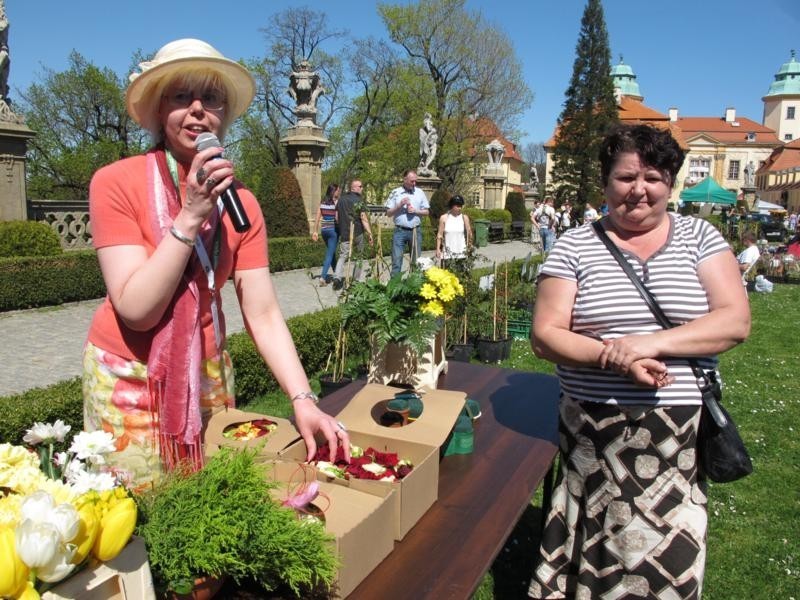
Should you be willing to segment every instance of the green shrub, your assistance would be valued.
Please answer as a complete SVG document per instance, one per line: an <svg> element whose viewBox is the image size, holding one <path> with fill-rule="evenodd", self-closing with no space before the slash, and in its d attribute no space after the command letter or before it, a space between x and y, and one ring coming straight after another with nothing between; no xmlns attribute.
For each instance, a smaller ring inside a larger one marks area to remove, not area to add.
<svg viewBox="0 0 800 600"><path fill-rule="evenodd" d="M477 219L487 219L486 212L482 209L474 207L467 207L465 206L462 212L473 222Z"/></svg>
<svg viewBox="0 0 800 600"><path fill-rule="evenodd" d="M301 361L307 373L314 373L324 369L329 356L332 355L339 330L340 316L338 306L317 312L291 318L286 321ZM248 334L242 332L229 336L227 345L235 371L235 391L238 404L244 404L278 388L277 382L260 355ZM367 347L366 335L355 331L348 331L348 355L353 356L363 354Z"/></svg>
<svg viewBox="0 0 800 600"><path fill-rule="evenodd" d="M0 257L54 256L62 253L59 236L47 223L34 221L6 221L0 223Z"/></svg>
<svg viewBox="0 0 800 600"><path fill-rule="evenodd" d="M56 305L68 302L99 298L105 296L106 290L95 252L91 251L73 251L50 257L32 257L9 259L0 259L0 311L4 311Z"/></svg>
<svg viewBox="0 0 800 600"><path fill-rule="evenodd" d="M36 388L17 395L0 397L0 413L3 417L0 421L0 443L23 445L23 437L28 429L36 422L46 422L51 423L59 418L72 427L71 436L83 429L83 405L81 379L77 377L43 388Z"/></svg>
<svg viewBox="0 0 800 600"><path fill-rule="evenodd" d="M524 200L522 193L515 191L507 193L505 208L512 215L512 221L525 221L528 217L528 213L525 207Z"/></svg>
<svg viewBox="0 0 800 600"><path fill-rule="evenodd" d="M508 210L502 209L489 209L485 211L485 218L492 222L496 222L511 223L512 219L512 215Z"/></svg>
<svg viewBox="0 0 800 600"><path fill-rule="evenodd" d="M270 269L272 273L303 268L311 268L320 266L323 262L326 248L322 242L314 242L309 236L304 237L290 237L280 238L268 237Z"/></svg>
<svg viewBox="0 0 800 600"><path fill-rule="evenodd" d="M307 237L309 233L308 217L306 213L299 184L295 176L287 167L271 167L265 169L263 178L259 182L257 188L253 190L260 205L265 219L269 235L273 237Z"/></svg>
<svg viewBox="0 0 800 600"><path fill-rule="evenodd" d="M431 197L430 202L430 209L429 214L431 223L436 227L438 226L438 221L441 216L449 210L448 203L452 196L445 188L438 188Z"/></svg>

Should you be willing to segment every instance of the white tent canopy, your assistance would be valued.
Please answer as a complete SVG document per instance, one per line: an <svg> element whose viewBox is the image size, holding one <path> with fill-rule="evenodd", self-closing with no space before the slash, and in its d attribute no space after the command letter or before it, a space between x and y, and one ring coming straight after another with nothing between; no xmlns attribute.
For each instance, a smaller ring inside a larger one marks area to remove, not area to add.
<svg viewBox="0 0 800 600"><path fill-rule="evenodd" d="M779 205L760 199L758 199L755 207L758 212L764 214L769 214L770 211L775 210L785 210L783 206Z"/></svg>

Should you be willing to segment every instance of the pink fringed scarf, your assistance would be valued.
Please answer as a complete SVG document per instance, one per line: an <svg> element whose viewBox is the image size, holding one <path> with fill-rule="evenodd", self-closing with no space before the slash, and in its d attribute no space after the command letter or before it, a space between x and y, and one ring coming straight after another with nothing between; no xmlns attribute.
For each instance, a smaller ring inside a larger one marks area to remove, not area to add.
<svg viewBox="0 0 800 600"><path fill-rule="evenodd" d="M158 419L160 455L166 469L171 470L184 460L195 470L202 467L200 392L200 375L202 356L199 313L199 294L197 279L204 276L197 255L193 253L169 306L155 330L147 365L148 383L154 417ZM167 235L174 219L181 207L176 186L170 174L164 149L159 147L147 153L147 175L149 210L152 231L157 245ZM214 231L218 223L218 213L214 210L199 234L207 250L213 243Z"/></svg>

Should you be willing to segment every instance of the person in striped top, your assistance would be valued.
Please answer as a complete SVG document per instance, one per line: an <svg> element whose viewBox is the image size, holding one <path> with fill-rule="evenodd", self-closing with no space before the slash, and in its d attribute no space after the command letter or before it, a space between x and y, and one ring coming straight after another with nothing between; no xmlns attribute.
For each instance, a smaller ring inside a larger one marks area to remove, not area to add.
<svg viewBox="0 0 800 600"><path fill-rule="evenodd" d="M314 242L321 236L326 245L326 252L319 281L320 286L326 286L332 279L328 272L332 265L338 242L338 236L336 226L336 206L340 193L338 184L328 184L325 195L319 206L312 236Z"/></svg>
<svg viewBox="0 0 800 600"><path fill-rule="evenodd" d="M667 203L685 154L669 132L644 125L621 125L606 137L600 151L601 175L609 211L600 223L676 326L664 331L590 223L565 232L546 259L538 283L532 342L535 354L556 363L562 394L560 405L560 473L541 543L541 558L528 591L532 598L612 597L699 598L703 582L707 520L705 482L696 466L696 442L702 397L686 358L694 356L705 370L716 369L718 355L743 341L750 332L750 311L733 252L715 228L706 221L667 212Z"/></svg>

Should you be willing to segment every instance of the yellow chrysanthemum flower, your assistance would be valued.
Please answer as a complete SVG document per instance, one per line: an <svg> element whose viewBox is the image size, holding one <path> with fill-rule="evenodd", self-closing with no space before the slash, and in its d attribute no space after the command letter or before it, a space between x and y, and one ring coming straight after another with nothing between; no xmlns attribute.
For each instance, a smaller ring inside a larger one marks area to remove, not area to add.
<svg viewBox="0 0 800 600"><path fill-rule="evenodd" d="M440 301L432 300L424 304L421 308L422 312L430 314L437 317L444 315L444 308Z"/></svg>
<svg viewBox="0 0 800 600"><path fill-rule="evenodd" d="M4 497L0 497L0 528L7 526L14 527L18 524L21 514L21 506L24 495L10 494Z"/></svg>
<svg viewBox="0 0 800 600"><path fill-rule="evenodd" d="M421 297L425 298L427 300L431 300L436 298L437 292L435 287L429 283L424 283L421 287L419 292Z"/></svg>

